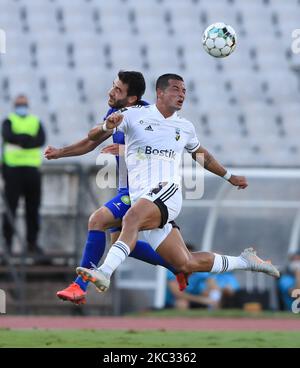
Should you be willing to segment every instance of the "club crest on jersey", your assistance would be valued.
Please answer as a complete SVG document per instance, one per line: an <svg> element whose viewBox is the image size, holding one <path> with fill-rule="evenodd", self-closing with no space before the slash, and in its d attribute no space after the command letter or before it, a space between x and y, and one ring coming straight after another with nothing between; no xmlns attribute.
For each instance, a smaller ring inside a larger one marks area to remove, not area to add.
<svg viewBox="0 0 300 368"><path fill-rule="evenodd" d="M180 130L181 129L177 128L175 130L175 138L177 142L180 138Z"/></svg>

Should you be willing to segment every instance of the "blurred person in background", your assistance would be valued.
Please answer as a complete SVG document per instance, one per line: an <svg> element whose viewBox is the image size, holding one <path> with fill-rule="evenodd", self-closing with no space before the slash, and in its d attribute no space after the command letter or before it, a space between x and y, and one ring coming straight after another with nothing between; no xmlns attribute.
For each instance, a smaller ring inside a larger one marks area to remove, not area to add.
<svg viewBox="0 0 300 368"><path fill-rule="evenodd" d="M235 306L234 301L235 292L240 288L238 281L232 272L230 272L219 274L212 274L208 272L196 272L189 276L188 285L184 292L180 292L174 276L168 271L167 279L166 307L174 307L180 309L197 308L206 307L210 309L214 309L230 307L232 308ZM187 248L193 253L196 249L192 244L187 244Z"/></svg>
<svg viewBox="0 0 300 368"><path fill-rule="evenodd" d="M21 197L25 198L25 211L27 252L37 255L41 255L42 251L38 244L39 222L39 211L41 200L41 177L40 168L42 161L42 153L41 148L45 143L46 138L43 126L39 118L29 113L29 101L26 95L19 95L14 102L14 111L7 116L2 125L2 138L3 142L2 153L2 169L4 184L4 196L6 203L6 207L10 213L4 212L3 219L3 233L7 247L10 253L12 252L12 246L17 206ZM13 227L10 220L14 221Z"/></svg>
<svg viewBox="0 0 300 368"><path fill-rule="evenodd" d="M283 273L281 277L278 282L279 292L282 303L285 310L291 310L292 304L295 300L292 296L293 290L298 289L300 290L300 248L297 251L289 256L289 262L286 273Z"/></svg>
<svg viewBox="0 0 300 368"><path fill-rule="evenodd" d="M236 292L241 288L233 272L225 272L227 273L215 274L216 275L209 274L204 287L202 291L203 296L207 296L213 299L219 303L220 308L232 308L236 307L236 302L235 298Z"/></svg>
<svg viewBox="0 0 300 368"><path fill-rule="evenodd" d="M208 291L210 293L203 295L202 290L207 280L209 273L207 272L196 272L189 276L187 288L183 291L180 291L177 284L175 276L169 270L167 273L166 308L174 308L182 310L193 308L204 308L215 309L219 308L220 304L220 298L218 289L214 288Z"/></svg>

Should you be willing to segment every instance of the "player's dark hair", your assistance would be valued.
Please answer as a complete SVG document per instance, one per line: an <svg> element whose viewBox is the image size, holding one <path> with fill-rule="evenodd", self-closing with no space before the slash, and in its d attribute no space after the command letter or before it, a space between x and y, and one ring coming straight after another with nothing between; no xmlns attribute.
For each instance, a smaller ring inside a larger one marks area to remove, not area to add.
<svg viewBox="0 0 300 368"><path fill-rule="evenodd" d="M175 80L184 81L182 77L176 74L168 73L166 74L164 74L159 77L156 82L156 90L158 89L165 90L169 85L169 80Z"/></svg>
<svg viewBox="0 0 300 368"><path fill-rule="evenodd" d="M125 84L127 84L128 88L128 92L127 95L130 96L137 96L137 100L139 101L143 95L145 91L146 87L146 85L144 77L142 73L135 71L125 71L121 70L118 74L118 78Z"/></svg>

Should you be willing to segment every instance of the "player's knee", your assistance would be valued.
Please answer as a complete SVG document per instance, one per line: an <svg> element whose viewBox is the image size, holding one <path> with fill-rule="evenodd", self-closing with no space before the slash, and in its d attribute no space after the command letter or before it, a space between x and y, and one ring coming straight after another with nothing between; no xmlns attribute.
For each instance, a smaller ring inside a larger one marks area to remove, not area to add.
<svg viewBox="0 0 300 368"><path fill-rule="evenodd" d="M132 228L133 227L138 227L139 223L139 219L140 217L136 210L133 208L131 208L126 214L124 217L122 221L122 227Z"/></svg>
<svg viewBox="0 0 300 368"><path fill-rule="evenodd" d="M89 230L95 230L104 231L107 227L108 224L106 219L104 211L100 208L100 209L96 211L90 216L88 224Z"/></svg>

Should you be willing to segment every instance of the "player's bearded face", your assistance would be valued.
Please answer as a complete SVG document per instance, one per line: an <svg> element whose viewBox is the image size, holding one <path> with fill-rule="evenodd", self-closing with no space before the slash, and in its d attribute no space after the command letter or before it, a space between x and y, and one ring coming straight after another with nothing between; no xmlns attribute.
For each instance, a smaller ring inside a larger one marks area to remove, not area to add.
<svg viewBox="0 0 300 368"><path fill-rule="evenodd" d="M113 83L112 87L109 92L109 94L108 105L113 108L117 108L118 109L127 106L128 102L128 98L127 94L128 86L121 81L117 78Z"/></svg>
<svg viewBox="0 0 300 368"><path fill-rule="evenodd" d="M163 99L165 105L169 107L170 110L177 111L181 109L185 98L186 91L185 87L184 82L177 80L169 80L169 86L164 90Z"/></svg>

